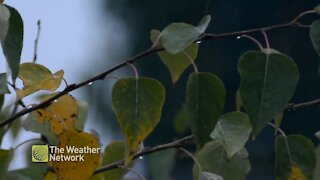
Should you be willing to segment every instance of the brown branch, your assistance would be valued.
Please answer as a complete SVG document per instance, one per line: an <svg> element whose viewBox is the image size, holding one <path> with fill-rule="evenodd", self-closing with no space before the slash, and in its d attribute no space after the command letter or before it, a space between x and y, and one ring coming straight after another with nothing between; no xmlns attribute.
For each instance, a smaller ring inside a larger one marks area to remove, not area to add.
<svg viewBox="0 0 320 180"><path fill-rule="evenodd" d="M193 136L191 135L169 143L157 146L150 148L147 147L142 150L141 152L134 155L133 159L137 159L139 157L156 152L168 149L175 148L179 148L189 144L193 143ZM124 160L120 160L102 167L97 169L93 174L97 174L106 171L117 168L124 165Z"/></svg>
<svg viewBox="0 0 320 180"><path fill-rule="evenodd" d="M310 101L297 104L293 103L289 103L286 107L285 109L286 111L298 109L309 107L316 106L320 106L320 99L318 99Z"/></svg>
<svg viewBox="0 0 320 180"><path fill-rule="evenodd" d="M104 72L93 77L78 84L72 84L66 87L62 92L58 93L45 101L44 101L39 104L32 106L30 106L18 112L7 119L1 122L0 123L0 128L1 128L15 120L29 113L39 109L48 107L53 101L66 94L72 91L92 83L95 81L104 79L108 75L116 70L121 68L142 58L146 56L155 52L163 51L165 48L157 46L152 46L152 47L125 61L109 69ZM266 27L247 30L227 33L217 34L204 34L196 41L207 40L212 40L220 38L231 37L255 32L266 31L284 28L291 27L300 27L302 26L299 21L304 15L316 13L314 10L310 10L301 13L291 21L287 23L270 26Z"/></svg>
<svg viewBox="0 0 320 180"><path fill-rule="evenodd" d="M218 39L228 37L241 36L239 35L247 34L264 31L268 31L272 30L281 29L289 27L298 27L307 28L310 26L301 24L299 21L303 16L316 13L316 11L314 10L310 10L301 13L296 17L291 20L290 22L282 24L275 25L259 28L250 29L241 31L227 33L215 34L211 33L207 34L205 34L198 40L207 40Z"/></svg>
<svg viewBox="0 0 320 180"><path fill-rule="evenodd" d="M64 90L48 99L38 104L31 106L29 106L24 109L13 115L7 119L1 122L0 123L0 128L1 128L15 120L29 113L37 110L40 109L48 107L51 103L52 102L62 96L74 90L82 87L92 83L98 80L102 80L108 75L116 70L120 69L120 68L125 66L129 63L132 63L136 61L141 58L153 53L154 52L161 51L164 49L161 47L155 47L147 50L115 66L100 74L82 82L78 84L72 84L66 87Z"/></svg>

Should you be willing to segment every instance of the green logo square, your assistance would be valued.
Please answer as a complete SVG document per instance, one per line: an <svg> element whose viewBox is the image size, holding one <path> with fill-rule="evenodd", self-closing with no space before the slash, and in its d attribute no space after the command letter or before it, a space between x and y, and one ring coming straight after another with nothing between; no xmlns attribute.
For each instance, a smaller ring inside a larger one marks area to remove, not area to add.
<svg viewBox="0 0 320 180"><path fill-rule="evenodd" d="M48 162L49 150L47 145L33 145L32 148L32 162Z"/></svg>

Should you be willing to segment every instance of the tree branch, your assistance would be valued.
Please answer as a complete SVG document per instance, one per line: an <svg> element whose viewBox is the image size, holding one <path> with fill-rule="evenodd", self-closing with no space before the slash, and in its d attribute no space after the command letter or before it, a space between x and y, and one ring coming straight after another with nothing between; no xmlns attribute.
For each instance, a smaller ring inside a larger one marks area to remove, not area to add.
<svg viewBox="0 0 320 180"><path fill-rule="evenodd" d="M129 63L133 63L138 60L146 56L155 52L163 51L165 48L157 46L152 46L152 47L127 60L126 60L119 64L109 69L104 72L93 77L78 84L73 84L69 85L61 92L44 101L39 104L33 106L29 106L18 112L13 115L4 121L0 122L0 129L15 120L31 112L44 108L48 107L53 101L66 94L72 91L92 83L98 80L103 80L106 76L115 71L125 66ZM255 32L266 31L290 27L306 27L298 21L304 16L310 14L316 13L315 10L311 10L303 12L289 22L287 23L281 24L260 28L252 29L241 31L227 33L217 34L204 34L195 41L212 40L220 38L231 37Z"/></svg>
<svg viewBox="0 0 320 180"><path fill-rule="evenodd" d="M177 148L182 147L186 145L194 143L193 142L193 136L191 135L180 139L173 142L157 146L150 148L147 147L142 150L141 152L134 155L133 159L137 159L138 157L153 153L155 152L173 148ZM93 174L96 174L123 166L124 164L124 160L120 160L102 167L97 169Z"/></svg>
<svg viewBox="0 0 320 180"><path fill-rule="evenodd" d="M316 106L320 106L320 99L315 99L317 100L312 100L310 101L297 104L293 103L289 103L286 107L285 109L286 111L298 109L309 107Z"/></svg>

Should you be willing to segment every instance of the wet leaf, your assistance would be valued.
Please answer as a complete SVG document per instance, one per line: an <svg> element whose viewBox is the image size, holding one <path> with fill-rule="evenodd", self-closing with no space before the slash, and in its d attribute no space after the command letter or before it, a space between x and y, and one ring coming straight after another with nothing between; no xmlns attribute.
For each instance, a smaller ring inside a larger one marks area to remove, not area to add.
<svg viewBox="0 0 320 180"><path fill-rule="evenodd" d="M170 73L172 80L173 83L176 83L184 71L191 65L191 61L193 61L196 59L198 51L198 44L193 43L189 46L182 52L175 54L171 54L165 51L159 52L158 54L161 60L168 69ZM152 30L151 33L151 39L154 44L160 35L160 31L156 30Z"/></svg>
<svg viewBox="0 0 320 180"><path fill-rule="evenodd" d="M200 180L224 180L222 177L212 173L208 172L201 172L201 176Z"/></svg>
<svg viewBox="0 0 320 180"><path fill-rule="evenodd" d="M301 135L291 135L286 138L282 136L277 136L275 144L275 156L276 154L275 164L276 178L279 180L286 180L290 178L297 177L303 177L306 179L311 179L316 165L316 155L315 148L312 141L305 137Z"/></svg>
<svg viewBox="0 0 320 180"><path fill-rule="evenodd" d="M47 121L40 123L39 122L33 113L31 113L26 119L23 123L22 125L26 131L29 131L41 134L42 135L47 139L49 144L52 145L57 145L58 143L58 139L57 139L55 134L50 130L50 122Z"/></svg>
<svg viewBox="0 0 320 180"><path fill-rule="evenodd" d="M196 27L192 25L184 23L172 23L163 30L160 37L162 43L167 52L171 54L176 54L181 52L191 45L202 33L204 33L211 20L211 16L207 15L201 19L199 23Z"/></svg>
<svg viewBox="0 0 320 180"><path fill-rule="evenodd" d="M2 180L2 178L4 178L7 172L9 164L13 155L13 150L8 150L0 149L0 176L1 174L0 179Z"/></svg>
<svg viewBox="0 0 320 180"><path fill-rule="evenodd" d="M125 135L126 145L125 159L127 165L131 159L133 154L139 149L139 145L153 130L160 120L162 109L165 99L165 89L159 81L153 79L147 78L124 78L117 81L113 88L112 93L112 108L115 113L121 128Z"/></svg>
<svg viewBox="0 0 320 180"><path fill-rule="evenodd" d="M184 104L181 108L176 114L174 118L174 127L175 131L179 133L180 134L182 134L189 130L189 124L188 117L188 113L185 105Z"/></svg>
<svg viewBox="0 0 320 180"><path fill-rule="evenodd" d="M239 112L231 112L220 117L218 122L211 134L210 136L214 139L222 144L225 149L227 153L228 158L232 158L231 157L242 149L243 149L245 144L248 140L251 132L251 127L249 119L247 115L243 113Z"/></svg>
<svg viewBox="0 0 320 180"><path fill-rule="evenodd" d="M82 153L84 161L53 161L52 164L55 171L58 179L87 179L91 176L98 165L100 156L100 151L96 153ZM84 132L72 130L67 130L63 132L58 136L59 143L57 147L66 149L66 146L73 146L77 148L82 148L86 147L93 148L100 148L98 140L92 135ZM71 153L65 152L63 155L78 155ZM60 155L59 153L55 153L55 155Z"/></svg>
<svg viewBox="0 0 320 180"><path fill-rule="evenodd" d="M77 102L79 108L79 112L77 118L75 122L75 128L79 130L83 130L84 128L85 123L88 115L88 103L84 101L77 100L76 102Z"/></svg>
<svg viewBox="0 0 320 180"><path fill-rule="evenodd" d="M309 35L313 46L319 56L320 56L320 20L315 20L312 24L310 30Z"/></svg>
<svg viewBox="0 0 320 180"><path fill-rule="evenodd" d="M222 112L224 107L225 95L225 88L221 80L213 74L209 73L192 73L189 78L187 85L186 98L186 105L188 114L189 124L195 139L198 151L207 142L211 141L210 135L216 124Z"/></svg>
<svg viewBox="0 0 320 180"><path fill-rule="evenodd" d="M299 71L294 61L289 57L283 54L267 54L257 51L248 51L241 56L238 67L241 76L240 93L244 108L247 112L250 118L254 137L258 135L269 122L282 112L293 95L299 78Z"/></svg>
<svg viewBox="0 0 320 180"><path fill-rule="evenodd" d="M150 174L151 174L153 180L159 180L170 179L169 176L174 166L176 160L175 157L177 151L175 150L177 149L169 149L167 150L161 151L153 153L147 156L148 160L148 166L150 170Z"/></svg>
<svg viewBox="0 0 320 180"><path fill-rule="evenodd" d="M222 177L225 180L244 180L247 174L251 168L250 163L248 159L248 152L244 149L238 152L229 160L227 156L223 146L219 142L211 141L206 144L196 155L197 158L202 167L202 171L209 172ZM194 174L194 177L198 177L198 169L194 166L193 170Z"/></svg>
<svg viewBox="0 0 320 180"><path fill-rule="evenodd" d="M76 101L71 95L67 94L59 98L55 101L48 107L44 109L40 109L35 112L34 113L40 123L49 122L51 127L51 131L55 134L59 134L63 132L64 130L69 129L74 129L75 127L75 121L78 117L79 109L78 105ZM49 98L55 95L53 94L52 96L46 97Z"/></svg>
<svg viewBox="0 0 320 180"><path fill-rule="evenodd" d="M124 159L125 145L124 141L114 141L107 146L104 152L102 163L103 165L107 165L116 162L116 161ZM103 174L104 180L112 180L121 179L128 171L122 168L117 168L112 170L104 172Z"/></svg>
<svg viewBox="0 0 320 180"><path fill-rule="evenodd" d="M23 21L19 13L15 9L11 7L6 5L0 4L0 40L2 47L3 52L6 58L8 64L11 71L12 76L12 80L15 81L16 77L18 76L21 53L23 44L23 33L24 29L23 25Z"/></svg>
<svg viewBox="0 0 320 180"><path fill-rule="evenodd" d="M17 98L20 99L31 94L40 90L47 90L52 92L56 90L60 85L64 74L63 70L61 70L53 74L44 66L39 64L33 63L24 63L20 65L20 72L18 77L23 81L24 86L21 90L17 90Z"/></svg>
<svg viewBox="0 0 320 180"><path fill-rule="evenodd" d="M7 81L7 77L6 73L0 73L0 96L4 94L10 93L10 92L7 86L8 82ZM0 107L1 109L1 105Z"/></svg>

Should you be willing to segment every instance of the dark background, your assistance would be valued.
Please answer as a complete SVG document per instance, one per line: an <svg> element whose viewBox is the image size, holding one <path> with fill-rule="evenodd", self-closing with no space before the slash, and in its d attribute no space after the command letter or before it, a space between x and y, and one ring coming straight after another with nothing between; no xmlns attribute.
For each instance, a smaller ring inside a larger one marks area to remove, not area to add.
<svg viewBox="0 0 320 180"><path fill-rule="evenodd" d="M184 22L195 25L203 16L208 14L212 15L212 21L206 32L215 33L222 33L262 27L289 22L301 12L314 8L320 1L302 0L271 0L267 1L257 0L164 0L160 1L144 0L112 0L104 2L105 11L114 14L127 25L131 41L126 45L130 47L132 56L150 47L150 30L155 29L161 30L172 22ZM319 58L313 48L309 38L309 30L305 28L286 28L279 30L269 31L268 34L271 47L292 57L298 65L300 72L300 80L292 102L297 103L315 99L320 97ZM238 60L242 53L248 50L257 50L257 46L250 41L243 39L238 40L233 37L211 41L207 41L200 44L198 56L196 62L200 71L212 72L222 79L226 87L227 92L226 103L224 112L230 112L235 110L235 94L240 82L237 66ZM160 61L156 54L147 57L135 64L138 68L142 76L152 77L160 80L166 88L167 96L161 122L145 143L148 146L169 142L177 138L182 137L191 133L179 134L174 131L173 124L174 116L184 102L185 88L188 76L192 70L192 66L183 74L177 84L173 85L168 71ZM248 175L248 179L274 179L274 130L268 126L258 137L255 141L248 142L247 147L249 152L252 169ZM285 113L282 128L288 134L298 133L308 136L316 143L314 134L319 128L320 123L318 106ZM114 116L110 109L108 113L105 108L110 106L109 101L95 101L95 109L99 116L99 125L108 127L116 138L122 137L116 121L105 120ZM192 167L193 163L191 159L183 158L178 159L171 174L170 179L192 179ZM90 97L94 96L108 98L105 94L105 86L99 84L87 92ZM309 25L318 16L309 14L300 21ZM253 33L252 35L264 44L261 33Z"/></svg>

